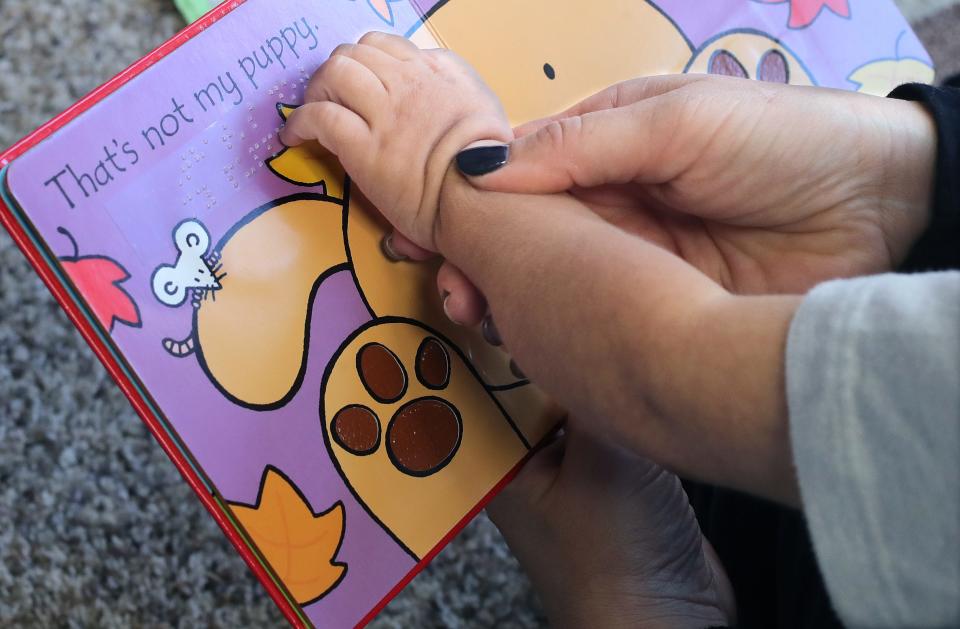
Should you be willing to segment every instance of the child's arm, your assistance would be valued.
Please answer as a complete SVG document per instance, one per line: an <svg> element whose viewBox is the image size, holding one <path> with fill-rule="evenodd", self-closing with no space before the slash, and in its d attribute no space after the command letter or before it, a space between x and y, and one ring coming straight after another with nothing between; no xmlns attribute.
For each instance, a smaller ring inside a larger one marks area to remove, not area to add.
<svg viewBox="0 0 960 629"><path fill-rule="evenodd" d="M786 421L783 366L786 335L796 298L734 298L686 262L602 220L570 195L534 196L480 192L455 173L451 165L458 151L479 141L507 142L512 135L499 103L467 65L447 51L420 51L401 38L371 33L354 46L340 47L310 82L306 105L290 116L282 137L288 145L315 138L338 155L353 180L399 231L423 248L439 252L465 272L486 295L505 342L524 370L574 416L611 418L608 425L591 427L611 433L640 452L685 474L787 501L796 500Z"/></svg>

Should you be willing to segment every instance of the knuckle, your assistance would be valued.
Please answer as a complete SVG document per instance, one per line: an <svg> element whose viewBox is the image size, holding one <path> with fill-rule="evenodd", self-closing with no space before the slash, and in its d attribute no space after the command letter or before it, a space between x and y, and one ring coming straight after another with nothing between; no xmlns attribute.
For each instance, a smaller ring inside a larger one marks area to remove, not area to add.
<svg viewBox="0 0 960 629"><path fill-rule="evenodd" d="M318 103L309 103L300 107L291 113L286 120L285 125L298 134L303 132L307 126L311 126L319 116L319 111L317 107Z"/></svg>
<svg viewBox="0 0 960 629"><path fill-rule="evenodd" d="M557 121L552 122L543 128L541 134L546 145L550 150L560 152L574 143L581 133L583 122L581 116L574 116Z"/></svg>
<svg viewBox="0 0 960 629"><path fill-rule="evenodd" d="M612 90L612 97L611 108L616 109L622 107L627 103L628 97L627 98L628 87L635 85L634 81L638 81L641 79L635 79L632 81L622 82L615 85Z"/></svg>
<svg viewBox="0 0 960 629"><path fill-rule="evenodd" d="M385 41L390 36L385 33L378 31L369 31L362 36L358 41L358 43L371 45L376 43Z"/></svg>
<svg viewBox="0 0 960 629"><path fill-rule="evenodd" d="M455 57L454 53L447 49L442 48L425 51L423 57L431 67L440 70L448 67Z"/></svg>
<svg viewBox="0 0 960 629"><path fill-rule="evenodd" d="M538 134L542 144L549 150L557 150L563 145L564 139L563 140L564 131L561 122L557 121L553 121L541 129Z"/></svg>
<svg viewBox="0 0 960 629"><path fill-rule="evenodd" d="M320 68L320 74L328 76L337 76L345 71L349 63L344 55L335 55L328 59Z"/></svg>
<svg viewBox="0 0 960 629"><path fill-rule="evenodd" d="M346 43L341 43L333 49L330 55L331 59L338 56L342 56L350 53L354 49L354 44Z"/></svg>

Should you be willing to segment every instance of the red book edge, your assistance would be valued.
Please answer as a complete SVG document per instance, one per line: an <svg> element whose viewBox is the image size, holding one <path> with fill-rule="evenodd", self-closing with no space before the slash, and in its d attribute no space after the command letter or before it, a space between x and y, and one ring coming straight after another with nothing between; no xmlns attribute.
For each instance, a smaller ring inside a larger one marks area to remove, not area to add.
<svg viewBox="0 0 960 629"><path fill-rule="evenodd" d="M311 626L302 611L294 605L220 506L215 496L206 491L205 485L167 432L154 416L150 409L98 333L36 248L14 215L14 211L0 197L0 222L117 384L138 414L210 514L259 580L292 626L306 629ZM247 0L235 0L220 5L97 88L57 116L41 126L0 154L0 168L4 168L15 159L51 135L222 18ZM444 536L432 550L392 588L356 626L363 627L373 620L435 557L517 474L530 455L528 454Z"/></svg>

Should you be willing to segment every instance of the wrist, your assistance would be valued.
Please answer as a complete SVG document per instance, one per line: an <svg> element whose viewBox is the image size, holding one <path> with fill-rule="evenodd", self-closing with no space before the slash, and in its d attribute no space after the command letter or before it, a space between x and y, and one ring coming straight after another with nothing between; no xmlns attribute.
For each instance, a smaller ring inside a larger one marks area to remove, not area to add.
<svg viewBox="0 0 960 629"><path fill-rule="evenodd" d="M791 506L799 506L799 493L790 444L789 418L786 388L787 343L792 322L802 300L802 296L778 295L751 297L733 297L726 311L718 314L717 324L726 331L726 344L731 354L720 368L729 369L732 374L729 383L733 391L741 392L731 409L735 422L730 431L736 441L729 450L734 454L728 463L736 475L730 482L736 487Z"/></svg>
<svg viewBox="0 0 960 629"><path fill-rule="evenodd" d="M431 248L443 254L440 243L443 235L442 223L444 213L442 208L456 198L450 194L456 192L456 188L472 187L457 170L456 159L465 149L483 146L505 146L513 139L512 130L502 121L490 116L481 116L474 119L467 119L449 129L435 144L426 164L428 189L429 211L433 216L432 232L429 234L433 244ZM448 226L456 221L448 220ZM421 214L425 213L421 208Z"/></svg>
<svg viewBox="0 0 960 629"><path fill-rule="evenodd" d="M888 138L886 156L881 174L880 223L892 260L893 268L899 265L926 230L930 222L935 173L937 145L935 120L921 103L888 99L884 99L885 124Z"/></svg>
<svg viewBox="0 0 960 629"><path fill-rule="evenodd" d="M673 438L666 440L687 445L670 448L677 458L667 466L691 478L748 492L791 505L798 504L798 492L792 464L786 394L786 348L790 325L801 300L799 296L739 296L726 294L704 303L683 327L674 334L673 355L662 378L673 402L664 408L676 409L663 415L664 431Z"/></svg>
<svg viewBox="0 0 960 629"><path fill-rule="evenodd" d="M458 264L460 256L470 247L470 243L476 241L476 233L487 220L485 215L487 206L475 198L480 194L459 171L455 163L451 160L440 185L433 236L437 252L446 259Z"/></svg>

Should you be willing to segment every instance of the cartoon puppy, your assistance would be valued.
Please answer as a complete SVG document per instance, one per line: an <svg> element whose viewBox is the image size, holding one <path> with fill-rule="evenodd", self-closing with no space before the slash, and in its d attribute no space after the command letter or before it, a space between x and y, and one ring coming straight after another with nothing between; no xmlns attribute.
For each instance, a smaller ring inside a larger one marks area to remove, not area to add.
<svg viewBox="0 0 960 629"><path fill-rule="evenodd" d="M427 11L427 20L412 31L409 38L421 48L448 47L467 59L501 99L512 124L519 124L556 113L613 84L642 76L679 73L690 58L692 47L675 23L655 3L644 0L612 0L594 5L578 2L547 0L440 0Z"/></svg>

